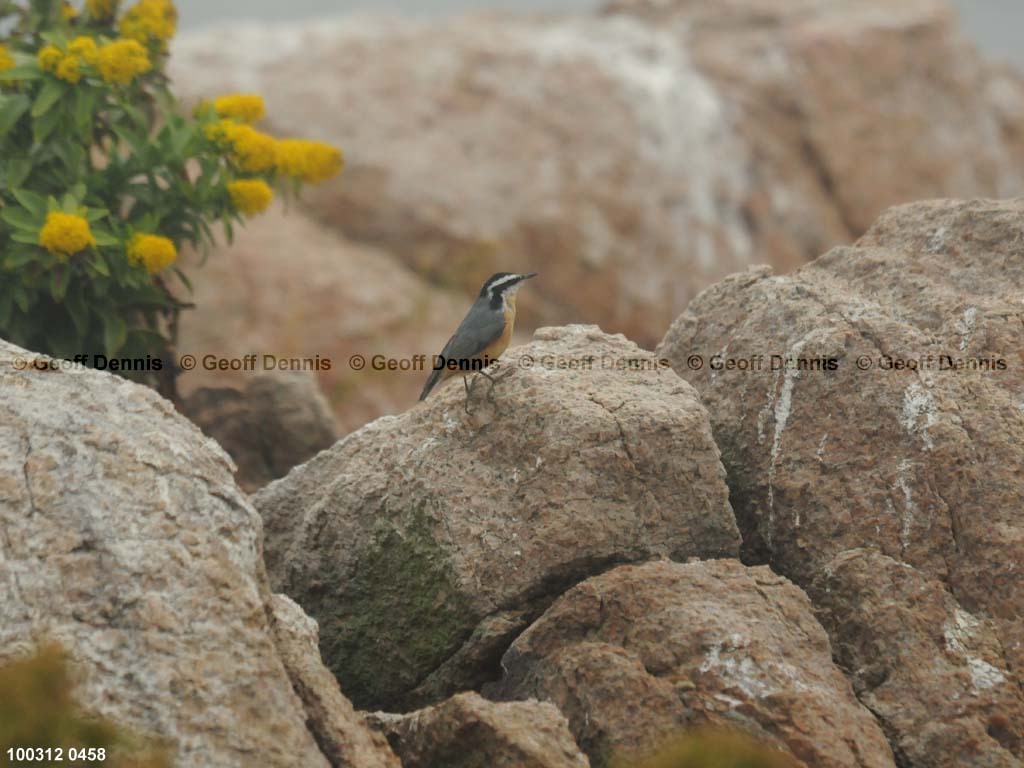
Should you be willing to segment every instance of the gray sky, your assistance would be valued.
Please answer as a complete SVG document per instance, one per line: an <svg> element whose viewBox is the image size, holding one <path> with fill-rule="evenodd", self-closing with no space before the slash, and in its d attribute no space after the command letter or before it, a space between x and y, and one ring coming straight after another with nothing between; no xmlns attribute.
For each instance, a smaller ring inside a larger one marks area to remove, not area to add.
<svg viewBox="0 0 1024 768"><path fill-rule="evenodd" d="M217 21L252 19L277 20L293 20L337 16L356 10L379 10L419 16L439 16L471 8L500 8L526 10L549 9L583 9L600 6L603 0L283 0L176 0L182 29L196 28ZM1024 45L1020 42L1024 26L1024 0L951 0L960 12L967 30L991 56L1014 61L1024 67Z"/></svg>

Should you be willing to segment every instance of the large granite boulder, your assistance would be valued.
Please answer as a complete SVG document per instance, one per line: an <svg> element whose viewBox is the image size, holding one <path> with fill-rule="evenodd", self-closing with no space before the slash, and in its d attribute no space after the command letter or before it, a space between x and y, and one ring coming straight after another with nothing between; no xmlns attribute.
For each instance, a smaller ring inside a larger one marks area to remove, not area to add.
<svg viewBox="0 0 1024 768"><path fill-rule="evenodd" d="M810 602L802 591L765 567L748 568L733 559L680 564L665 561L620 567L590 579L568 591L512 645L502 660L503 680L488 688L488 694L503 698L533 697L554 702L568 718L571 730L596 767L643 755L685 729L708 725L741 728L794 756L803 765L825 768L860 767L894 768L895 762L884 735L871 713L857 701L847 680L832 661L828 637L812 615Z"/></svg>
<svg viewBox="0 0 1024 768"><path fill-rule="evenodd" d="M387 736L389 743L402 760L403 768L433 768L453 766L476 768L589 768L589 762L576 745L564 717L553 704L533 701L495 703L471 692L459 694L436 705L402 715L378 712L367 715L367 723Z"/></svg>
<svg viewBox="0 0 1024 768"><path fill-rule="evenodd" d="M83 707L167 744L180 765L225 766L346 766L396 768L399 764L380 737L369 732L350 707L337 706L331 719L306 706L293 670L323 668L314 646L283 648L269 616L277 615L263 566L261 520L232 480L232 463L223 451L152 391L116 376L50 360L0 341L0 600L0 661L28 654L43 642L54 641L67 651L82 679L76 693ZM327 753L320 745L321 736L340 729L350 734L350 746ZM327 677L319 687L341 702L336 682Z"/></svg>
<svg viewBox="0 0 1024 768"><path fill-rule="evenodd" d="M736 275L703 292L671 327L659 350L699 390L711 416L749 561L766 562L808 591L827 619L837 657L852 668L863 700L873 700L893 743L911 765L1014 765L1024 758L1024 570L1024 482L1024 320L1024 200L1004 201L923 202L888 211L854 247L837 248L786 278L762 269ZM853 549L872 549L882 568L854 559L836 570L836 559ZM891 653L902 647L902 654L942 653L938 660L919 658L901 672ZM946 700L956 713L937 721L935 702ZM971 758L948 746L969 736ZM895 590L876 595L890 581ZM905 637L890 636L898 625Z"/></svg>
<svg viewBox="0 0 1024 768"><path fill-rule="evenodd" d="M322 654L344 690L361 708L409 709L499 676L498 662L509 642L565 588L614 564L660 556L677 558L735 556L739 541L708 419L692 388L659 361L620 336L608 336L595 327L571 326L538 330L533 343L508 351L502 361L506 369L492 391L485 379L475 385L467 414L464 390L458 377L448 381L425 403L400 416L380 418L263 489L253 500L265 520L267 566L274 589L287 593L320 622Z"/></svg>

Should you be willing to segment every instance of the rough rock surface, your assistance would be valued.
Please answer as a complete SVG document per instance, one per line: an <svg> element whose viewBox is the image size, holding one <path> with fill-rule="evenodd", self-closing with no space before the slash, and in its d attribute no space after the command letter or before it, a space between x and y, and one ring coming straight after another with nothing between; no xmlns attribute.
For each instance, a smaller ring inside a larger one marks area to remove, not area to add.
<svg viewBox="0 0 1024 768"><path fill-rule="evenodd" d="M905 766L1021 766L1021 725L1024 721L1024 701L1016 684L1008 684L1004 655L992 620L978 618L961 608L939 580L925 576L921 571L873 550L856 549L843 552L825 566L811 589L818 596L817 613L832 635L844 639L837 649L838 662L851 671L852 681L864 704L881 718L892 736L894 750Z"/></svg>
<svg viewBox="0 0 1024 768"><path fill-rule="evenodd" d="M747 568L734 559L683 563L662 561L618 568L585 581L564 594L510 648L502 660L504 679L487 693L504 698L534 697L554 702L568 718L575 737L595 766L606 766L613 757L641 754L684 728L703 724L739 726L784 748L808 766L894 766L892 753L875 719L857 701L841 671L833 665L828 637L812 614L809 600L803 592L765 567Z"/></svg>
<svg viewBox="0 0 1024 768"><path fill-rule="evenodd" d="M540 329L532 343L506 352L503 377L492 391L481 378L465 413L465 396L458 376L441 386L427 402L400 416L380 418L265 488L253 500L265 520L267 566L275 589L289 594L319 621L324 659L357 706L400 710L434 701L498 675L497 662L512 638L564 588L615 563L665 555L673 558L731 556L738 551L738 538L707 416L691 387L632 343L589 326Z"/></svg>
<svg viewBox="0 0 1024 768"><path fill-rule="evenodd" d="M235 478L242 489L251 492L284 475L292 468L333 444L338 436L332 413L312 374L306 372L254 376L244 390L229 388L199 388L182 402L182 411L210 437L214 438L231 456L237 467Z"/></svg>
<svg viewBox="0 0 1024 768"><path fill-rule="evenodd" d="M861 616L861 622L829 621L837 657L887 670L892 626L904 627L903 647L931 653L951 615L974 627L985 652L972 656L953 649L941 663L915 658L916 677L895 674L889 686L919 700L902 708L882 691L877 711L901 752L918 756L913 765L1011 765L1023 760L1024 718L1019 717L1024 679L1024 490L1020 477L1024 454L1024 200L997 202L930 201L889 210L854 247L838 248L784 279L762 269L734 276L705 291L672 326L659 350L697 387L710 411L749 561L766 562L808 590L814 602ZM860 607L870 597L852 565L836 583L825 577L835 558L856 547L871 549L918 572L896 581L905 592L903 620ZM913 598L916 582L947 589L950 601L927 609ZM944 747L968 732L978 735L976 762ZM957 701L961 714L951 722L935 722L928 701ZM734 360L763 361L762 370L710 369L711 356ZM980 688L971 678L972 657L992 667ZM861 674L865 702L885 676ZM770 355L805 362L771 370ZM686 359L697 354L707 363L692 371ZM1006 725L994 724L988 714L1002 709ZM835 358L835 371L814 361ZM818 589L833 583L831 595Z"/></svg>
<svg viewBox="0 0 1024 768"><path fill-rule="evenodd" d="M360 241L381 245L433 280L472 290L493 270L536 268L545 278L521 298L525 326L585 320L651 345L699 289L754 261L790 267L860 234L888 204L953 194L1003 196L1024 190L1020 158L1024 138L1011 118L1024 93L1019 77L991 70L960 33L952 13L943 0L727 0L624 0L602 13L570 15L475 14L431 22L362 16L331 23L238 25L196 33L176 41L172 70L178 90L198 97L242 90L266 95L270 129L328 139L347 150L346 174L307 195L319 217Z"/></svg>
<svg viewBox="0 0 1024 768"><path fill-rule="evenodd" d="M77 692L83 705L143 733L168 741L180 765L251 766L256 755L261 766L329 765L307 726L308 714L296 694L274 640L268 618L270 595L262 562L260 519L231 479L231 463L225 453L152 391L108 374L76 367L59 370L17 370L21 362L39 357L0 341L0 588L0 659L26 654L46 638L62 645L85 677Z"/></svg>
<svg viewBox="0 0 1024 768"><path fill-rule="evenodd" d="M471 692L459 694L437 705L403 715L374 713L367 716L368 723L383 732L394 750L401 758L403 768L434 768L438 766L478 768L589 768L589 763L579 750L568 728L565 718L553 704L534 701L495 703Z"/></svg>
<svg viewBox="0 0 1024 768"><path fill-rule="evenodd" d="M386 251L352 243L310 220L299 209L276 206L246 224L230 247L221 245L200 268L195 254L188 256L194 292L183 292L197 307L182 314L178 352L196 357L197 369L184 373L178 381L186 394L204 386L245 388L254 375L253 371L207 370L204 366L208 355L220 360L240 359L249 354L258 354L256 373L265 373L264 354L282 360L311 361L321 367L315 373L343 432L357 428L380 415L407 407L416 400L424 374L375 370L371 362L374 354L400 360L440 351L471 300L462 293L449 295L420 280ZM358 371L349 363L353 355L362 355L367 367Z"/></svg>
<svg viewBox="0 0 1024 768"><path fill-rule="evenodd" d="M347 698L341 693L336 680L323 664L319 654L317 625L297 604L285 595L274 594L270 603L272 628L278 651L295 689L304 704L310 728L321 750L332 766L351 766L355 768L402 768L402 764L389 747L381 734L365 725L362 716L356 712Z"/></svg>

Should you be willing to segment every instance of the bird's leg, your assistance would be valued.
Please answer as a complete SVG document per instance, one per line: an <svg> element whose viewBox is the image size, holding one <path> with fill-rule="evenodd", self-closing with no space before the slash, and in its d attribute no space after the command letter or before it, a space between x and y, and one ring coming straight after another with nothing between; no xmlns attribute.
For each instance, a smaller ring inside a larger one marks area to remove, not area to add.
<svg viewBox="0 0 1024 768"><path fill-rule="evenodd" d="M469 382L469 377L463 375L463 380L466 398L465 397L464 409L467 414L470 414L469 404L472 392L472 386ZM475 384L475 377L473 377L473 384Z"/></svg>
<svg viewBox="0 0 1024 768"><path fill-rule="evenodd" d="M487 398L489 402L494 403L493 394L495 385L497 380L485 371L481 370L479 373L486 378L487 378L490 383Z"/></svg>

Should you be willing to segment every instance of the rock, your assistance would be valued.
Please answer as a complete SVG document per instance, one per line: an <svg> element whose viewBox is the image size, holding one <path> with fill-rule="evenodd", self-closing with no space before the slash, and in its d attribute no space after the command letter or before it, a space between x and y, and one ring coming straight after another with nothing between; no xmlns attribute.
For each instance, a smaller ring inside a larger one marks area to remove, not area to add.
<svg viewBox="0 0 1024 768"><path fill-rule="evenodd" d="M404 768L432 768L436 766L486 766L490 768L589 768L589 763L576 746L563 715L551 703L531 702L492 703L473 692L459 694L437 705L401 716L378 713L367 716L370 724L386 733L391 746L400 757Z"/></svg>
<svg viewBox="0 0 1024 768"><path fill-rule="evenodd" d="M361 708L410 709L498 676L497 662L510 641L565 588L613 564L664 555L675 558L731 556L737 552L738 538L707 416L690 387L636 345L591 326L539 329L532 343L505 353L503 379L490 391L486 381L476 384L467 415L463 387L456 378L443 384L427 402L400 416L378 419L262 490L253 500L266 522L266 564L275 589L289 594L320 623L322 654L348 696Z"/></svg>
<svg viewBox="0 0 1024 768"><path fill-rule="evenodd" d="M962 36L947 5L939 0L910 0L894 8L890 0L692 2L688 0L625 0L598 14L471 14L430 22L364 15L328 23L223 26L176 40L172 71L178 91L196 98L237 90L262 92L268 100L269 129L327 139L346 149L346 174L305 196L318 217L358 241L384 247L431 280L472 292L493 271L537 269L544 277L520 298L524 327L586 320L651 345L700 288L755 261L787 269L860 234L886 205L944 195L1007 195L1024 191L1019 125L1005 119L1024 95L1020 77L991 70Z"/></svg>
<svg viewBox="0 0 1024 768"><path fill-rule="evenodd" d="M166 741L180 765L251 766L255 754L261 766L328 766L328 761L306 724L316 716L306 711L281 660L287 655L290 667L302 664L293 648L284 654L277 646L267 617L271 598L262 561L261 521L231 478L231 462L224 452L151 390L112 375L55 362L0 341L0 529L0 661L27 654L48 639L66 648L82 678L76 693L84 707L144 734ZM23 369L25 360L52 363L54 370Z"/></svg>
<svg viewBox="0 0 1024 768"><path fill-rule="evenodd" d="M841 553L820 572L812 589L818 597L818 613L831 635L843 638L834 650L840 664L850 670L853 683L865 705L888 725L900 764L938 766L1020 766L1021 739L1020 724L1024 722L1024 704L1018 687L1009 682L1011 677L993 624L962 609L941 582L910 566L873 550L857 549Z"/></svg>
<svg viewBox="0 0 1024 768"><path fill-rule="evenodd" d="M886 213L854 247L836 249L786 278L758 270L734 276L705 291L672 326L659 350L702 393L721 449L747 560L767 563L809 591L813 602L858 615L863 588L857 580L838 582L839 594L821 593L830 563L849 550L865 548L912 567L922 582L949 591L948 603L926 610L909 591L902 621L869 613L862 623L829 622L836 651L885 669L892 625L902 625L907 647L930 649L943 635L945 621L958 610L994 633L992 667L1006 672L1002 690L982 695L985 701L1021 701L1024 663L1024 525L1019 512L1024 503L1019 467L1024 466L1024 302L1024 200L978 202L934 201L896 208ZM918 698L902 717L879 712L894 744L913 743L928 756L918 765L956 764L944 745L966 732L982 734L978 754L1003 753L1003 761L966 761L959 765L1000 765L1023 758L1024 719L990 731L985 704L964 705L963 723L935 723L929 701L977 701L970 677L920 662L922 674L906 684L906 695ZM756 370L691 370L686 359L693 355L752 361ZM771 354L795 363L771 371Z"/></svg>
<svg viewBox="0 0 1024 768"><path fill-rule="evenodd" d="M253 377L244 391L228 388L199 388L182 402L182 412L226 450L238 467L234 478L244 490L251 492L284 475L294 466L303 462L334 443L337 435L333 416L311 373L296 372Z"/></svg>
<svg viewBox="0 0 1024 768"><path fill-rule="evenodd" d="M568 718L572 732L594 766L608 766L614 757L632 759L648 752L683 729L703 725L739 727L778 745L809 766L894 766L892 753L871 713L858 703L841 671L832 664L828 636L814 618L806 594L765 567L749 568L732 559L681 564L663 561L617 568L588 580L566 592L529 629L517 638L501 661L505 677L486 692L499 698L537 698L554 702Z"/></svg>
<svg viewBox="0 0 1024 768"><path fill-rule="evenodd" d="M331 766L352 766L356 768L402 768L402 764L389 747L381 734L367 727L362 718L342 694L335 679L321 662L318 646L318 628L315 621L308 617L297 604L285 595L275 594L270 603L272 628L279 653L297 694L301 698L318 745Z"/></svg>
<svg viewBox="0 0 1024 768"><path fill-rule="evenodd" d="M923 198L962 195L1006 196L1024 191L1024 170L1013 161L1024 148L1024 136L1004 118L1007 101L1024 99L1024 79L984 60L960 30L958 18L947 0L909 0L896 6L886 0L847 0L825 3L815 0L733 0L709 4L690 0L612 0L605 13L633 17L684 36L697 65L740 113L739 130L765 178L776 188L757 191L763 196L787 196L782 190L819 187L818 195L852 237L862 234L887 207ZM781 231L805 232L811 212L792 199L772 201L768 221ZM812 258L836 241L805 242L804 258ZM755 209L767 202L752 195Z"/></svg>
<svg viewBox="0 0 1024 768"><path fill-rule="evenodd" d="M434 354L442 348L472 299L464 295L450 296L426 284L384 251L346 241L293 208L287 213L277 205L239 230L233 246L220 246L200 268L195 253L188 256L185 263L195 291L178 290L197 306L181 315L178 354L193 354L197 368L180 376L181 389L186 395L201 387L245 389L255 373L281 372L281 366L313 372L332 406L340 429L352 430L381 414L408 407L418 395L427 373L377 370L372 362L375 355L408 362L415 354ZM244 356L256 353L254 370L241 370ZM239 360L239 370L219 370L216 364ZM358 371L353 361L360 354L366 366Z"/></svg>

